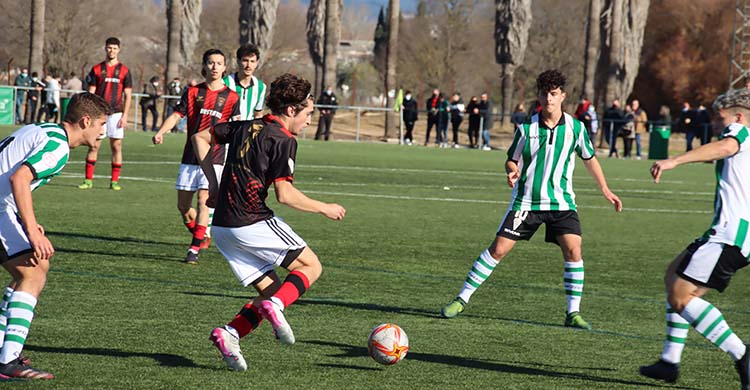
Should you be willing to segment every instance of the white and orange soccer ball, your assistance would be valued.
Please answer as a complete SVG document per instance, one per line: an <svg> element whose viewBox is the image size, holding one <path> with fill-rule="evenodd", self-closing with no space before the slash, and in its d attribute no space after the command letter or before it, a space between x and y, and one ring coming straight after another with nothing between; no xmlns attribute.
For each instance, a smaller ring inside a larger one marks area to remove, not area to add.
<svg viewBox="0 0 750 390"><path fill-rule="evenodd" d="M393 365L405 358L409 349L409 341L405 332L397 325L388 323L384 323L375 327L370 334L368 340L368 348L370 356L377 362L384 365Z"/></svg>

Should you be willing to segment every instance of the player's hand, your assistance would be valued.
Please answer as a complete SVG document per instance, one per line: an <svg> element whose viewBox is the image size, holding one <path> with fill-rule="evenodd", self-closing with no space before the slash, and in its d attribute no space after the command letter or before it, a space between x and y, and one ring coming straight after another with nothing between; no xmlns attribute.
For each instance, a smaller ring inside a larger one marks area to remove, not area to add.
<svg viewBox="0 0 750 390"><path fill-rule="evenodd" d="M28 236L32 248L34 252L34 257L36 261L48 261L54 253L54 249L51 243L44 234L41 233L41 231L37 231L31 235L31 232Z"/></svg>
<svg viewBox="0 0 750 390"><path fill-rule="evenodd" d="M154 145L162 144L163 142L163 135L159 133L158 133L152 137L152 141Z"/></svg>
<svg viewBox="0 0 750 390"><path fill-rule="evenodd" d="M325 206L321 212L323 215L332 220L342 220L346 214L346 210L341 206L337 204L332 203L330 204L325 204Z"/></svg>
<svg viewBox="0 0 750 390"><path fill-rule="evenodd" d="M667 170L673 169L677 164L672 160L668 159L666 160L662 160L655 162L652 166L650 170L651 175L654 179L654 183L658 184L662 173Z"/></svg>
<svg viewBox="0 0 750 390"><path fill-rule="evenodd" d="M127 119L125 115L123 115L118 122L118 123L117 127L119 128L126 129L127 125Z"/></svg>
<svg viewBox="0 0 750 390"><path fill-rule="evenodd" d="M623 208L622 202L617 195L608 190L607 190L603 192L604 197L613 205L616 212L621 212Z"/></svg>
<svg viewBox="0 0 750 390"><path fill-rule="evenodd" d="M520 176L519 172L518 170L514 170L514 171L507 173L507 182L510 188L513 188L515 184L518 180Z"/></svg>

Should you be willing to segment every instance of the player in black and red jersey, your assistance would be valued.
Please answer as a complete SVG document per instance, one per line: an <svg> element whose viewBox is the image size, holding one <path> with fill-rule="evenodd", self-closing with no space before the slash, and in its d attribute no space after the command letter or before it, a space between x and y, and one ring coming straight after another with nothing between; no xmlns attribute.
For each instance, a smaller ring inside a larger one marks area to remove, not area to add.
<svg viewBox="0 0 750 390"><path fill-rule="evenodd" d="M278 202L301 211L319 213L333 220L342 220L346 210L338 204L324 203L309 198L292 185L297 147L295 135L310 124L313 108L310 82L290 74L283 74L271 84L267 105L272 114L250 121L231 122L218 125L209 132L200 132L192 137L202 167L210 183L211 193L209 204L216 202L213 239L217 247L226 258L236 276L244 286L253 285L260 295L245 305L232 321L211 331L210 339L219 350L228 366L237 372L248 369L239 347L239 339L254 330L263 319L268 319L281 343L292 344L295 340L292 330L284 316L283 309L297 300L320 276L323 269L317 256L297 234L282 220L274 215L265 202L269 188L273 185ZM207 156L212 144L229 145L227 159L220 186ZM290 272L282 284L274 270L275 265L285 268Z"/></svg>
<svg viewBox="0 0 750 390"><path fill-rule="evenodd" d="M105 137L109 137L111 150L111 177L110 188L117 191L121 189L119 179L122 166L122 141L127 122L132 90L132 78L129 69L119 61L120 39L111 36L105 43L106 60L94 66L86 78L89 92L94 93L104 98L111 105L112 113L107 117L106 134L101 136L95 145L90 147L86 156L85 181L77 188L84 189L92 189L95 166L101 141Z"/></svg>
<svg viewBox="0 0 750 390"><path fill-rule="evenodd" d="M224 55L219 49L210 49L203 54L202 61L203 67L202 72L206 82L188 88L183 94L173 113L163 123L157 134L153 136L153 144L163 143L163 135L175 127L182 117L187 117L187 138L184 148L176 184L178 195L177 205L186 226L192 233L193 239L184 261L189 264L197 264L199 251L204 240L212 211L205 205L208 198L208 182L195 155L190 137L223 122L239 117L238 94L226 87L222 80L226 68ZM225 155L223 146L215 146L212 151L212 162L217 175L221 175ZM197 193L197 209L192 207L193 197Z"/></svg>

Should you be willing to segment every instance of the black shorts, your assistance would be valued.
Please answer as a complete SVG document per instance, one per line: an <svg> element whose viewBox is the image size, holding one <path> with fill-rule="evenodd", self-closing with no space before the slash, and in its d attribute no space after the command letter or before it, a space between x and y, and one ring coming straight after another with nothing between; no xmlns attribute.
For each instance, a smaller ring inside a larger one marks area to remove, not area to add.
<svg viewBox="0 0 750 390"><path fill-rule="evenodd" d="M515 211L509 210L506 214L498 229L497 236L499 236L513 240L529 240L535 233L543 222L546 226L545 241L557 244L557 236L564 234L573 234L581 236L581 230L580 223L577 212L572 210L560 211Z"/></svg>
<svg viewBox="0 0 750 390"><path fill-rule="evenodd" d="M748 261L737 246L715 242L710 242L702 238L695 241L686 248L683 258L676 271L679 276L697 285L718 290L720 293L725 290L736 271L748 265Z"/></svg>

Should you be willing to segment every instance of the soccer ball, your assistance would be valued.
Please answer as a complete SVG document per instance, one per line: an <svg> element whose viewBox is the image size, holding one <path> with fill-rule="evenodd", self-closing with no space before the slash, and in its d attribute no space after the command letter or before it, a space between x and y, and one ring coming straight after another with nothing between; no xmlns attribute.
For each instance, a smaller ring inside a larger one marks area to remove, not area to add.
<svg viewBox="0 0 750 390"><path fill-rule="evenodd" d="M397 325L388 323L384 323L375 327L370 334L368 340L368 348L370 356L377 362L384 365L393 365L405 358L409 349L409 342L406 333Z"/></svg>

